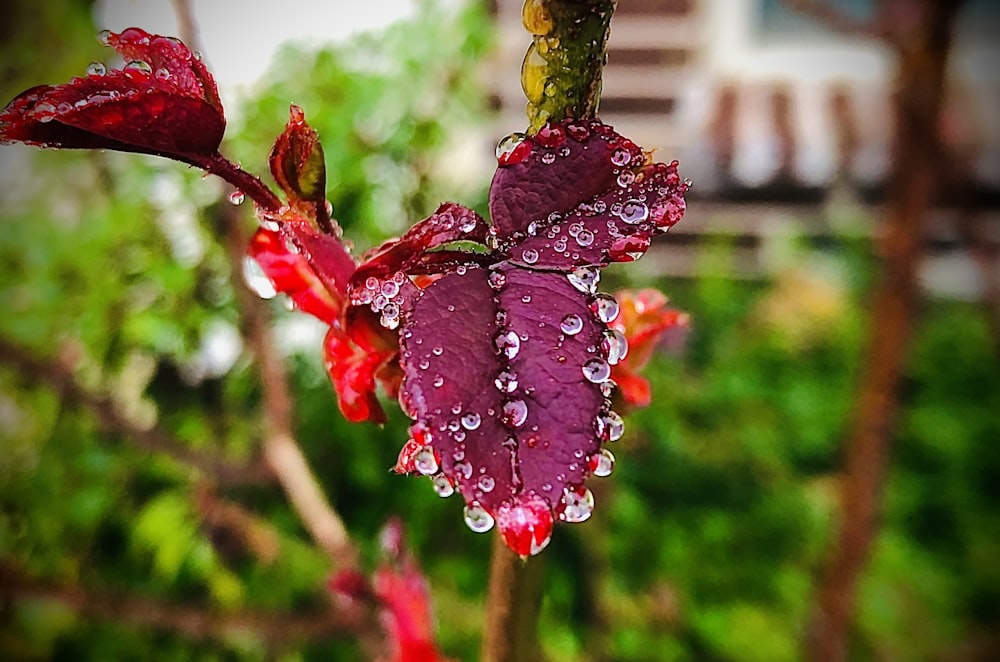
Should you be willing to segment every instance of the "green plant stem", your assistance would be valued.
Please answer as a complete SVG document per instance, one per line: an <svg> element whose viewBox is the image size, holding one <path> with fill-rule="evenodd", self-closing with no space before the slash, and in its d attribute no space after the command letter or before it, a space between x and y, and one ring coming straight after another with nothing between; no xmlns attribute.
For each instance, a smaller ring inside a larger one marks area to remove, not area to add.
<svg viewBox="0 0 1000 662"><path fill-rule="evenodd" d="M525 56L522 66L522 87L528 100L526 111L529 121L529 130L534 132L547 121L568 118L590 118L596 116L602 85L602 74L611 19L618 0L526 0L522 14L525 27L532 35L532 43Z"/></svg>
<svg viewBox="0 0 1000 662"><path fill-rule="evenodd" d="M499 535L495 534L490 569L489 590L487 598L483 644L481 662L533 662L541 658L537 637L537 623L542 599L543 556L522 559L509 549Z"/></svg>

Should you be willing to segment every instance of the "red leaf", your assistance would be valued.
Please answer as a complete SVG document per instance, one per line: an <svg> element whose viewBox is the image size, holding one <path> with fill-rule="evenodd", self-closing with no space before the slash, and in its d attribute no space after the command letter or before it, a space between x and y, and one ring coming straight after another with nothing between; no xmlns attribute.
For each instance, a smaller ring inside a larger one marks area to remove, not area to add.
<svg viewBox="0 0 1000 662"><path fill-rule="evenodd" d="M599 452L606 418L618 416L607 410L606 385L611 372L604 346L606 312L596 304L604 300L576 287L565 275L528 270L503 262L490 270L474 267L444 276L421 292L403 329L400 362L405 375L400 398L403 408L416 422L411 431L425 440L424 458L412 452L412 469L432 475L439 469L467 502L467 523L476 530L486 530L497 517L504 539L521 555L535 554L547 544L555 512L569 521L583 521L590 513L589 491L581 485L589 473L588 457Z"/></svg>
<svg viewBox="0 0 1000 662"><path fill-rule="evenodd" d="M555 269L567 271L580 265L605 265L613 261L631 261L643 255L653 236L665 232L683 216L686 185L678 176L676 164L648 163L643 152L633 143L599 121L570 120L543 126L536 136L524 138L516 147L506 147L491 187L490 206L494 232L502 250L514 260L535 269Z"/></svg>
<svg viewBox="0 0 1000 662"><path fill-rule="evenodd" d="M317 132L306 123L302 109L292 104L290 108L290 118L283 133L278 137L269 155L269 164L272 174L287 198L289 206L317 222L318 226L328 233L333 230L326 204L326 175L323 148L319 141Z"/></svg>
<svg viewBox="0 0 1000 662"><path fill-rule="evenodd" d="M201 61L178 40L131 28L119 34L105 33L106 42L124 57L126 64L122 69L103 72L99 70L61 85L36 87L21 93L0 112L0 140L7 142L17 141L48 147L81 148L101 148L154 154L202 166L216 154L224 132L225 120L214 80Z"/></svg>

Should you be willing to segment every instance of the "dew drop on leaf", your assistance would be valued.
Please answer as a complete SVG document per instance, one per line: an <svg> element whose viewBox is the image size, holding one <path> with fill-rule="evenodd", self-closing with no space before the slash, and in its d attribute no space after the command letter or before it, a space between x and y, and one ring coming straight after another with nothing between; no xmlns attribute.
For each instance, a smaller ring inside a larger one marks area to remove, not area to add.
<svg viewBox="0 0 1000 662"><path fill-rule="evenodd" d="M508 359L512 360L519 354L521 341L516 332L510 330L500 332L494 339L496 349Z"/></svg>
<svg viewBox="0 0 1000 662"><path fill-rule="evenodd" d="M231 204L236 205L241 205L245 200L245 195L242 191L238 190L234 190L229 194L228 199Z"/></svg>
<svg viewBox="0 0 1000 662"><path fill-rule="evenodd" d="M590 309L598 319L606 324L611 322L619 315L619 305L616 299L612 295L604 293L596 293L590 304Z"/></svg>
<svg viewBox="0 0 1000 662"><path fill-rule="evenodd" d="M106 67L102 62L94 61L89 64L86 70L87 74L93 76L105 76L107 71Z"/></svg>
<svg viewBox="0 0 1000 662"><path fill-rule="evenodd" d="M538 261L539 255L537 251L529 248L530 249L524 249L522 253L522 259L525 263L530 265L534 264Z"/></svg>
<svg viewBox="0 0 1000 662"><path fill-rule="evenodd" d="M604 332L604 337L602 341L602 349L607 357L609 365L616 365L626 357L628 353L628 341L624 334L616 329L609 329Z"/></svg>
<svg viewBox="0 0 1000 662"><path fill-rule="evenodd" d="M466 429L471 431L479 428L482 420L480 414L473 412L467 412L462 417L460 421L462 426Z"/></svg>
<svg viewBox="0 0 1000 662"><path fill-rule="evenodd" d="M455 490L453 485L449 478L442 473L439 473L431 477L433 487L438 496L442 498L446 498L454 494Z"/></svg>
<svg viewBox="0 0 1000 662"><path fill-rule="evenodd" d="M588 467L593 475L599 477L605 477L610 475L613 470L615 462L614 454L608 449L602 449L601 451L590 456L588 460Z"/></svg>
<svg viewBox="0 0 1000 662"><path fill-rule="evenodd" d="M613 411L609 411L600 414L596 420L596 426L599 436L604 440L613 442L619 440L624 433L624 422L619 414Z"/></svg>
<svg viewBox="0 0 1000 662"><path fill-rule="evenodd" d="M526 138L525 134L516 132L501 139L496 148L496 157L500 166L504 167L514 165L524 160L531 153L531 143Z"/></svg>
<svg viewBox="0 0 1000 662"><path fill-rule="evenodd" d="M564 489L563 497L561 503L562 509L559 514L560 519L566 522L573 523L577 523L585 521L590 518L594 507L594 498L592 492L582 484L578 486L569 486Z"/></svg>
<svg viewBox="0 0 1000 662"><path fill-rule="evenodd" d="M582 370L584 377L589 381L593 383L600 383L605 381L611 376L611 369L608 363L602 359L598 358L593 358L584 363Z"/></svg>
<svg viewBox="0 0 1000 662"><path fill-rule="evenodd" d="M464 511L464 520L466 524L473 532L480 533L484 533L493 528L495 521L491 514L477 502L473 502L465 506Z"/></svg>
<svg viewBox="0 0 1000 662"><path fill-rule="evenodd" d="M583 329L584 325L582 318L580 316L571 313L564 316L560 324L560 329L567 335L572 336L577 334Z"/></svg>
<svg viewBox="0 0 1000 662"><path fill-rule="evenodd" d="M492 492L496 484L495 480L492 476L488 475L484 475L479 478L477 483L478 487L482 492L487 493Z"/></svg>
<svg viewBox="0 0 1000 662"><path fill-rule="evenodd" d="M525 423L528 413L528 408L526 403L522 400L511 400L504 403L502 409L503 419L505 423L513 427L520 427Z"/></svg>
<svg viewBox="0 0 1000 662"><path fill-rule="evenodd" d="M629 224L637 224L646 220L649 215L649 210L646 204L640 200L630 199L623 204L618 215L623 221Z"/></svg>
<svg viewBox="0 0 1000 662"><path fill-rule="evenodd" d="M568 280L578 291L590 294L595 292L600 280L600 273L597 267L586 265L575 269L567 275Z"/></svg>
<svg viewBox="0 0 1000 662"><path fill-rule="evenodd" d="M439 468L439 463L431 446L424 446L414 454L413 459L414 466L418 472L424 475L432 476L438 472Z"/></svg>
<svg viewBox="0 0 1000 662"><path fill-rule="evenodd" d="M494 382L498 390L503 393L513 393L517 388L519 383L517 375L512 371L508 370L504 370L499 373Z"/></svg>

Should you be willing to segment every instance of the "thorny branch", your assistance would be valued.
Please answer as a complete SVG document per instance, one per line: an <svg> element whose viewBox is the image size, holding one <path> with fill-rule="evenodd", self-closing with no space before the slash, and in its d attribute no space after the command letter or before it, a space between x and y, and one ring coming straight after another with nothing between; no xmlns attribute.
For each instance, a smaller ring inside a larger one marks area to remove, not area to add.
<svg viewBox="0 0 1000 662"><path fill-rule="evenodd" d="M256 611L216 612L202 605L183 605L162 603L146 597L56 583L33 578L14 566L0 562L0 595L7 597L36 598L58 601L85 615L118 623L174 632L196 639L220 639L242 632L260 638L272 645L286 646L295 640L318 639L339 635L350 636L365 627L371 615L361 610L326 610L316 613L289 613Z"/></svg>
<svg viewBox="0 0 1000 662"><path fill-rule="evenodd" d="M341 568L358 566L357 552L340 517L329 504L294 437L292 421L292 402L282 360L278 354L269 326L268 313L264 303L249 291L241 277L243 260L249 239L242 223L242 214L234 206L224 205L219 209L217 221L224 236L241 329L257 360L263 393L264 441L263 449L265 460L277 477L303 524L317 544L330 555L336 565Z"/></svg>
<svg viewBox="0 0 1000 662"><path fill-rule="evenodd" d="M93 413L99 422L105 429L119 433L131 439L135 445L144 451L163 454L198 471L205 479L221 485L235 485L267 482L274 478L264 464L242 464L223 457L196 450L184 443L158 424L149 426L130 419L110 396L89 391L77 382L71 365L65 365L57 360L46 360L32 355L30 351L0 337L0 362L16 369L22 377L49 386L65 400Z"/></svg>

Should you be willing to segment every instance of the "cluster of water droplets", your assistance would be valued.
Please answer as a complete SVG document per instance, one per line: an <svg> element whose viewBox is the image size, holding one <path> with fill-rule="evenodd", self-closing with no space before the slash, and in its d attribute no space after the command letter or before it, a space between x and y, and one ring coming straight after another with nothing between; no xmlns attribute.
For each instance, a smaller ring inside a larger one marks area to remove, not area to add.
<svg viewBox="0 0 1000 662"><path fill-rule="evenodd" d="M391 330L398 328L401 322L402 311L405 299L404 288L408 281L407 276L402 272L396 272L384 278L369 276L361 287L352 287L350 294L351 303L355 305L366 305L374 312L380 315L380 324L384 327Z"/></svg>

